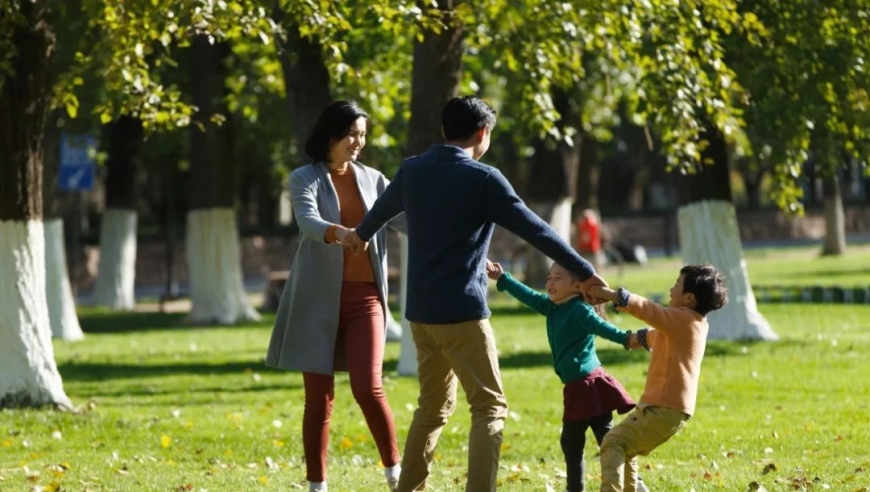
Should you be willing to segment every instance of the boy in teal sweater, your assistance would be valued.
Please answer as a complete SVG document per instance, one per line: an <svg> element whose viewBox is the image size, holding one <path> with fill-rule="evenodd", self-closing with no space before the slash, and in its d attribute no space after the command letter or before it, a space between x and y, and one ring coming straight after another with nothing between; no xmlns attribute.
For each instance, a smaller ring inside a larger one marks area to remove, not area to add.
<svg viewBox="0 0 870 492"><path fill-rule="evenodd" d="M564 384L563 393L563 424L560 442L565 457L567 478L567 492L585 491L583 454L586 430L591 427L599 446L613 424L613 411L623 414L634 408L635 403L620 384L602 368L595 349L595 335L599 336L628 348L639 346L630 331L623 331L603 319L593 306L585 302L580 292L580 280L558 264L552 266L548 277L545 294L537 292L515 279L498 264L487 260L487 276L497 281L497 289L508 293L535 311L545 316L548 342L552 353L554 370ZM646 491L639 479L637 491Z"/></svg>

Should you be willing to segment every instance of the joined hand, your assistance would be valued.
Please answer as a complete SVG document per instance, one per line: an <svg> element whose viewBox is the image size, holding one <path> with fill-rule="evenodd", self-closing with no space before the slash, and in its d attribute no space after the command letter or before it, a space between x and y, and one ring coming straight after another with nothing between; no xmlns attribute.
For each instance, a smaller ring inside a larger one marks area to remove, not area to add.
<svg viewBox="0 0 870 492"><path fill-rule="evenodd" d="M596 274L591 277L582 283L580 288L585 300L589 303L593 305L601 304L611 299L607 296L607 292L614 292L608 288L608 285L605 280Z"/></svg>
<svg viewBox="0 0 870 492"><path fill-rule="evenodd" d="M356 232L355 229L346 229L344 236L340 241L344 248L353 253L358 254L368 250L368 242L363 241Z"/></svg>

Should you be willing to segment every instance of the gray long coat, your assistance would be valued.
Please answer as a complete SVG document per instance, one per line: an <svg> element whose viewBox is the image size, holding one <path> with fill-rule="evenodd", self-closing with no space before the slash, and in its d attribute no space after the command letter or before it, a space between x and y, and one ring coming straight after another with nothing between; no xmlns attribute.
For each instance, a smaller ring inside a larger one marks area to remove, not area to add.
<svg viewBox="0 0 870 492"><path fill-rule="evenodd" d="M293 212L300 229L298 247L280 302L266 359L267 366L288 370L311 372L330 375L335 370L345 370L343 353L336 354L336 348L343 269L343 247L338 244L326 244L325 233L329 225L341 223L338 198L326 165L320 162L298 168L290 174L290 195ZM389 182L379 171L355 162L353 168L365 211L368 211ZM386 228L382 228L370 241L368 250L382 305L386 309L387 291ZM405 232L404 214L390 222L389 227Z"/></svg>

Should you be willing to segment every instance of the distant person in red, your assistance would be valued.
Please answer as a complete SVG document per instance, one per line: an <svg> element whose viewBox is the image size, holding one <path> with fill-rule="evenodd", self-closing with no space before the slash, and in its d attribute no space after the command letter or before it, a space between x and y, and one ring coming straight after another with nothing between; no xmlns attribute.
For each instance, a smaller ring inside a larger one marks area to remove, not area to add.
<svg viewBox="0 0 870 492"><path fill-rule="evenodd" d="M600 223L595 212L591 209L585 209L583 215L577 222L577 248L579 253L590 262L597 267L603 263L601 243L601 238Z"/></svg>

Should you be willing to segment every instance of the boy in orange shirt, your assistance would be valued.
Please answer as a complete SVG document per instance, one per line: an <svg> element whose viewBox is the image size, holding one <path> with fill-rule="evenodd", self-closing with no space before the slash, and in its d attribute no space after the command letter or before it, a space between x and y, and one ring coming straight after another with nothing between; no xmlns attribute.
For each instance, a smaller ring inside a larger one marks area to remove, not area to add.
<svg viewBox="0 0 870 492"><path fill-rule="evenodd" d="M652 353L644 391L635 410L605 436L600 449L602 476L601 492L636 492L637 455L646 455L676 434L692 416L695 407L701 365L709 326L705 315L724 306L727 302L727 293L721 274L710 264L684 266L670 292L669 307L664 307L621 288L615 291L605 287L590 288L590 296L614 302L618 308L649 324L650 328L637 331L637 342Z"/></svg>

